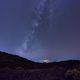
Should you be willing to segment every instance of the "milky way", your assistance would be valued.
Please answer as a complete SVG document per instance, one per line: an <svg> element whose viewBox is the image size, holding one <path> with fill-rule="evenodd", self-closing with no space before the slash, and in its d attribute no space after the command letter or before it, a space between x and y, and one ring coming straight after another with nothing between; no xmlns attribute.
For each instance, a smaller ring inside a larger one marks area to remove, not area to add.
<svg viewBox="0 0 80 80"><path fill-rule="evenodd" d="M63 60L68 59L80 59L80 21L80 0L34 0L13 0L0 0L0 50L3 51L18 55L27 58L31 60L38 61L45 59L49 59L51 61Z"/></svg>

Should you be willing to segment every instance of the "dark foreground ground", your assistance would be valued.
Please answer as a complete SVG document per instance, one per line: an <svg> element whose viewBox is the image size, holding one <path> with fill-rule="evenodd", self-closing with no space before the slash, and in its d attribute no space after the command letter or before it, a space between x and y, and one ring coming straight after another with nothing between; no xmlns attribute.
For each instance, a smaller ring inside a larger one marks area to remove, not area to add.
<svg viewBox="0 0 80 80"><path fill-rule="evenodd" d="M65 80L65 74L64 76L65 69L64 71L61 69L56 69L58 70L54 69L42 69L28 70L11 70L7 69L4 69L0 70L0 80Z"/></svg>
<svg viewBox="0 0 80 80"><path fill-rule="evenodd" d="M12 69L4 68L6 69L1 69L0 72L0 80L80 80L80 73L78 69L72 69L68 70L61 68L54 68L48 69L50 68L46 69L32 69L28 70L20 69L14 69L16 70Z"/></svg>

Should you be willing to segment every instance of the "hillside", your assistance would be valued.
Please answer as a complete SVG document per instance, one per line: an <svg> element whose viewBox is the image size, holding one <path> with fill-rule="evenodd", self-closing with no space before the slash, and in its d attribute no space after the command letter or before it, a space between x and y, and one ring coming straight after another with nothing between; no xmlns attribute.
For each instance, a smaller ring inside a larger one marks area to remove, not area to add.
<svg viewBox="0 0 80 80"><path fill-rule="evenodd" d="M14 55L9 54L4 52L0 52L0 80L80 80L80 61L78 60L70 60L57 62L49 63L36 63L27 59Z"/></svg>
<svg viewBox="0 0 80 80"><path fill-rule="evenodd" d="M8 54L10 53L0 52L0 68L8 67L11 68L15 69L17 67L21 67L25 69L43 69L48 68L59 67L57 66L61 67L66 68L72 69L70 68L75 68L76 66L76 68L79 67L80 67L80 60L71 60L56 62L46 63L42 63L34 62L29 60L16 55Z"/></svg>
<svg viewBox="0 0 80 80"><path fill-rule="evenodd" d="M12 55L4 52L0 52L0 68L6 67L13 68L20 67L28 69L28 68L32 68L34 63L35 65L36 63L24 58L20 57L16 55Z"/></svg>

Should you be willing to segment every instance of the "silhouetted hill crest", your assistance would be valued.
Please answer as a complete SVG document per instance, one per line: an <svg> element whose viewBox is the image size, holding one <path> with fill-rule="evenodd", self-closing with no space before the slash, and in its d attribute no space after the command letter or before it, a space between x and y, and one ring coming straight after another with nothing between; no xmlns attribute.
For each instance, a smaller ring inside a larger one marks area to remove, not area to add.
<svg viewBox="0 0 80 80"><path fill-rule="evenodd" d="M34 62L29 60L16 55L14 55L4 52L0 52L0 67L7 67L5 66L12 68L20 67L27 68L32 68L34 64L37 64Z"/></svg>
<svg viewBox="0 0 80 80"><path fill-rule="evenodd" d="M16 55L12 55L4 52L0 52L0 68L5 68L3 67L11 68L15 68L13 69L17 68L21 69L19 68L30 69L38 69L51 68L56 68L60 67L65 68L69 68L69 69L73 68L77 67L75 68L80 67L80 60L70 60L57 62L45 63L37 63L24 58L20 57Z"/></svg>

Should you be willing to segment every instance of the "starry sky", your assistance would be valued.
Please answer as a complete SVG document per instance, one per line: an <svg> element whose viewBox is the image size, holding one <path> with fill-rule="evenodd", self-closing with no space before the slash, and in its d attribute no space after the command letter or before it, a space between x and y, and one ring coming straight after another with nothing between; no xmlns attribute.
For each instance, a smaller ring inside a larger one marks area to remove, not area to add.
<svg viewBox="0 0 80 80"><path fill-rule="evenodd" d="M0 0L0 51L3 51L18 55L34 61L39 61L44 59L48 59L50 61L57 61L69 59L80 59L80 0L48 0L49 2L48 2L49 4L46 3L47 0L4 0Z"/></svg>

